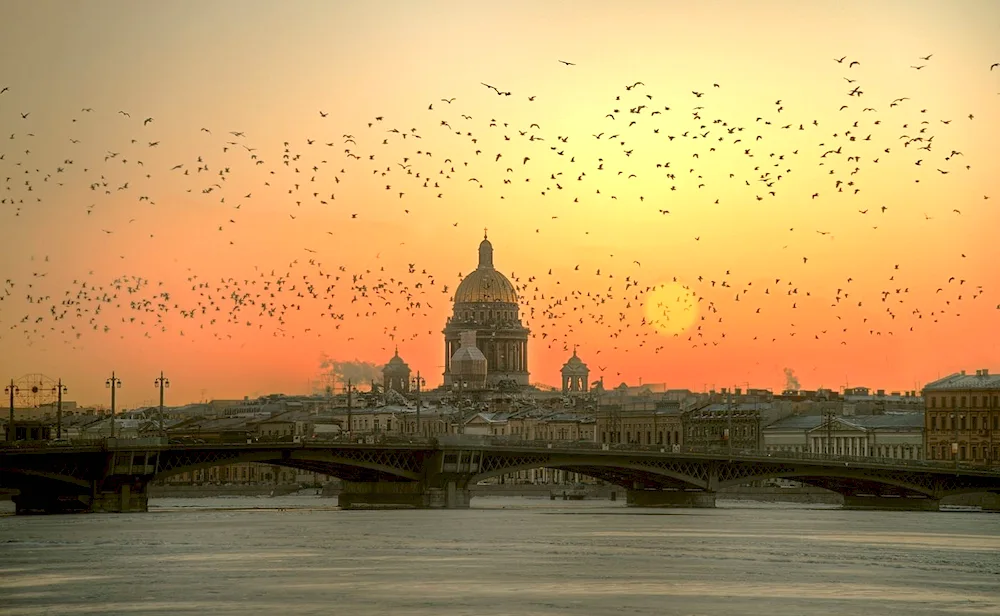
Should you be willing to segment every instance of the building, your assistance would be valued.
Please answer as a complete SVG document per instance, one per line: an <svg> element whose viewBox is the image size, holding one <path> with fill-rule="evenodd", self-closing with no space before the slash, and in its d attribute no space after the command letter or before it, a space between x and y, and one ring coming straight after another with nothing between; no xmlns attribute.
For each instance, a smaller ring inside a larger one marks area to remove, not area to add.
<svg viewBox="0 0 1000 616"><path fill-rule="evenodd" d="M477 335L475 331L468 330L460 332L460 341L461 345L450 359L449 364L451 387L456 389L478 391L487 388L489 376L489 360L478 346Z"/></svg>
<svg viewBox="0 0 1000 616"><path fill-rule="evenodd" d="M383 386L384 391L395 391L401 394L406 394L409 392L411 371L409 367L399 356L397 347L394 355L383 368L382 372L384 381Z"/></svg>
<svg viewBox="0 0 1000 616"><path fill-rule="evenodd" d="M730 404L708 404L683 412L682 419L684 434L683 440L685 446L708 449L758 450L760 446L760 432L761 412L756 403L732 403Z"/></svg>
<svg viewBox="0 0 1000 616"><path fill-rule="evenodd" d="M864 457L895 460L923 460L923 413L890 413L881 415L867 415L863 416L807 415L786 417L763 428L761 432L764 451L771 453L782 453Z"/></svg>
<svg viewBox="0 0 1000 616"><path fill-rule="evenodd" d="M656 407L623 409L613 405L605 407L598 411L594 431L596 441L601 444L619 444L677 446L683 445L683 433L682 414L677 403L662 403Z"/></svg>
<svg viewBox="0 0 1000 616"><path fill-rule="evenodd" d="M925 414L924 434L925 438L924 447L927 459L936 460L952 460L956 462L985 466L1000 466L1000 375L990 373L988 369L976 370L975 375L967 375L964 370L927 384L923 390Z"/></svg>
<svg viewBox="0 0 1000 616"><path fill-rule="evenodd" d="M508 278L493 267L493 245L484 237L479 247L479 261L477 269L464 278L455 291L453 313L443 330L445 346L444 388L451 389L455 384L451 360L460 349L462 331L471 331L476 333L475 344L487 359L487 387L494 387L502 381L512 381L518 386L525 387L529 385L528 359L528 329L522 325L519 312L519 301L515 288Z"/></svg>
<svg viewBox="0 0 1000 616"><path fill-rule="evenodd" d="M577 355L575 346L571 358L564 364L561 370L562 382L562 391L564 394L575 393L587 393L589 386L589 368Z"/></svg>

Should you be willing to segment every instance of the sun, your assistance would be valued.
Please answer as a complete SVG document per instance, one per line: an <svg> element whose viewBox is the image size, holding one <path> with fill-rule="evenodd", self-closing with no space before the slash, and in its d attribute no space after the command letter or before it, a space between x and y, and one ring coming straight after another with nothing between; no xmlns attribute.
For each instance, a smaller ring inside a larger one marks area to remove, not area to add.
<svg viewBox="0 0 1000 616"><path fill-rule="evenodd" d="M698 316L698 308L697 297L693 291L681 284L674 282L670 282L659 285L646 296L645 313L646 322L654 327L660 332L666 334L678 334L686 330L694 324Z"/></svg>

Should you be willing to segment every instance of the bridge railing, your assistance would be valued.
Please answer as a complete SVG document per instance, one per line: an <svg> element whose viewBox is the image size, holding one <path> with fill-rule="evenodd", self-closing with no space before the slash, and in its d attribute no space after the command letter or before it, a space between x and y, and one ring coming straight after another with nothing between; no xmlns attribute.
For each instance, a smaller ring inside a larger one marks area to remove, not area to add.
<svg viewBox="0 0 1000 616"><path fill-rule="evenodd" d="M876 464L918 468L956 468L955 461L892 458L869 456L858 456L803 452L774 451L770 452L746 449L730 449L726 447L714 447L674 445L604 444L589 441L561 441L531 440L515 437L480 435L447 435L436 438L438 444L445 446L482 446L533 449L543 448L556 450L633 452L652 453L675 453L701 455L715 458L728 455L741 458L752 458L774 461L786 460L793 461L816 461ZM991 470L986 467L959 461L958 468L969 470Z"/></svg>

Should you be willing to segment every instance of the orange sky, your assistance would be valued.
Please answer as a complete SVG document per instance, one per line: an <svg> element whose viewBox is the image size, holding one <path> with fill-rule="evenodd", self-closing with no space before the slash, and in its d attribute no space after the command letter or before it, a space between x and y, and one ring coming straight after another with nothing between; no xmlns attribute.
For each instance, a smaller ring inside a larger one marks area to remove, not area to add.
<svg viewBox="0 0 1000 616"><path fill-rule="evenodd" d="M1000 5L994 2L634 2L619 10L602 3L315 2L103 3L73 9L61 2L5 2L0 29L0 174L0 278L11 281L0 292L0 376L39 373L66 380L72 400L105 403L104 379L116 370L124 407L152 401L160 369L172 380L168 402L304 391L319 378L321 357L385 363L394 348L434 386L443 368L442 329L459 276L473 270L484 226L495 248L495 264L520 287L533 381L553 384L573 347L606 384L652 382L696 389L737 385L781 388L789 366L805 387L856 385L909 390L950 371L998 366L999 278L997 274L1000 183L995 173L1000 129L1000 69ZM686 331L658 327L646 303L652 289L677 280L667 298L692 293L699 313Z"/></svg>

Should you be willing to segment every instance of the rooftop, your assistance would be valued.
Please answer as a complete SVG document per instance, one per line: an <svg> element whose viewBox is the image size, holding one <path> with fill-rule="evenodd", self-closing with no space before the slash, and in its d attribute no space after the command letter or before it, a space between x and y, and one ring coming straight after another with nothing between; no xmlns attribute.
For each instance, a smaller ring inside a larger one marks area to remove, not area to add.
<svg viewBox="0 0 1000 616"><path fill-rule="evenodd" d="M942 391L982 389L996 390L1000 390L1000 374L991 374L988 369L984 369L975 371L975 374L967 374L964 370L959 373L955 373L946 377L939 379L928 384L924 387L924 391Z"/></svg>

